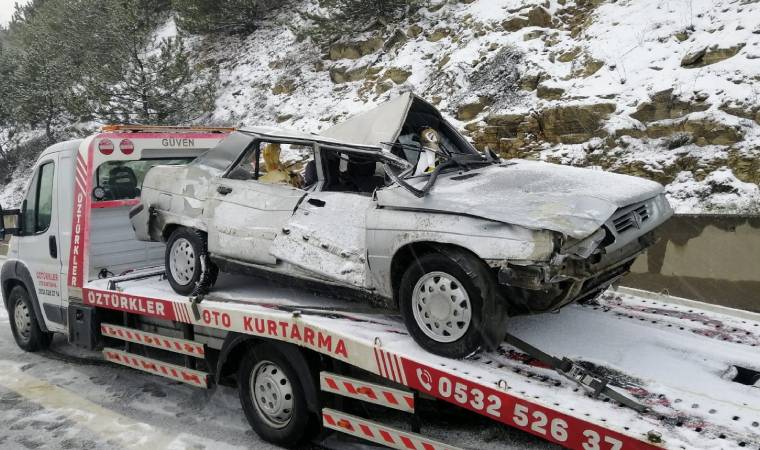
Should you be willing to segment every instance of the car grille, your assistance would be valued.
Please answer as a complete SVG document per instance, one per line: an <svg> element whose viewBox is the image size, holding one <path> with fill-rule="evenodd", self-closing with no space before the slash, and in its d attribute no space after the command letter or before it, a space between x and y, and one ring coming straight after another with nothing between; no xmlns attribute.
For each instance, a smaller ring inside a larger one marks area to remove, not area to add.
<svg viewBox="0 0 760 450"><path fill-rule="evenodd" d="M643 223L645 223L649 218L649 212L646 204L643 204L613 219L613 225L617 233L622 233L632 228L639 229Z"/></svg>

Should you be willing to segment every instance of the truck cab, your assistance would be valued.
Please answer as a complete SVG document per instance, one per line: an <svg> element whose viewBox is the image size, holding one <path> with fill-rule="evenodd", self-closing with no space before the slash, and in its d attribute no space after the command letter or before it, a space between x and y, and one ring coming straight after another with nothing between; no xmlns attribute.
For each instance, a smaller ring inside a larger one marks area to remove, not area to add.
<svg viewBox="0 0 760 450"><path fill-rule="evenodd" d="M36 162L23 200L18 209L2 211L3 219L0 234L11 234L7 259L0 272L0 282L5 306L9 312L15 338L23 348L30 350L44 348L53 332L68 333L68 301L73 289L90 280L126 273L137 268L162 264L163 244L137 241L128 219L129 209L139 202L142 180L152 166L186 164L221 141L232 130L221 128L188 128L107 126L100 132L83 139L70 140L53 145L43 151ZM92 208L90 222L82 222L82 214ZM89 247L85 256L84 244Z"/></svg>

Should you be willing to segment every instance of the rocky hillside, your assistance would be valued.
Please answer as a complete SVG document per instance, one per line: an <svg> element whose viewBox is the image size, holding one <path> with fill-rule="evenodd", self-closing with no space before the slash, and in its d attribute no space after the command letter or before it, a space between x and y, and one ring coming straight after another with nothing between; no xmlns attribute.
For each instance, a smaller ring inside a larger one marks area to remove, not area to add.
<svg viewBox="0 0 760 450"><path fill-rule="evenodd" d="M319 0L301 0L282 8L247 38L192 38L199 68L219 67L220 85L215 112L203 121L218 124L274 124L313 132L407 90L413 90L438 106L459 125L479 148L490 147L503 155L594 167L647 177L666 184L672 202L680 212L757 212L760 206L760 0L432 0L400 22L366 24L366 28L323 45L315 45L313 37L321 32Z"/></svg>
<svg viewBox="0 0 760 450"><path fill-rule="evenodd" d="M220 66L223 85L213 120L226 123L272 123L314 131L408 89L418 92L458 121L479 148L490 147L506 157L536 158L568 164L592 166L652 178L667 185L669 194L679 211L756 211L760 205L760 38L760 3L756 0L576 0L468 0L432 2L401 23L373 23L364 31L346 37L321 50L305 38L313 27L307 16L320 12L314 2L303 2L300 15L286 12L243 42L218 42L205 53L204 60Z"/></svg>

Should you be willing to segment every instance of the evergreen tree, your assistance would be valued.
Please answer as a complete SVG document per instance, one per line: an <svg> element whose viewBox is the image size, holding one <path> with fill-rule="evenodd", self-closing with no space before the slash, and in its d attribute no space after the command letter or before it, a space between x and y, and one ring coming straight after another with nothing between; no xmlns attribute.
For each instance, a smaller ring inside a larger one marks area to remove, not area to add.
<svg viewBox="0 0 760 450"><path fill-rule="evenodd" d="M171 124L191 121L213 109L216 89L216 72L208 71L205 76L193 73L188 51L181 37L159 38L154 35L156 28L168 18L145 9L141 4L144 0L124 0L118 6L119 25L121 32L111 38L109 44L112 48L109 55L119 55L114 62L101 64L84 73L83 86L88 102L88 108L98 119L120 122L138 122L156 124Z"/></svg>
<svg viewBox="0 0 760 450"><path fill-rule="evenodd" d="M13 92L13 80L15 67L13 63L13 59L7 50L5 42L7 33L0 25L0 163L7 168L9 164L10 139L13 137L13 116L12 112L15 104L15 100Z"/></svg>
<svg viewBox="0 0 760 450"><path fill-rule="evenodd" d="M285 2L273 0L172 0L172 6L178 17L178 25L184 30L190 33L197 34L223 33L228 34L245 34L253 31L262 14L268 10L280 5Z"/></svg>
<svg viewBox="0 0 760 450"><path fill-rule="evenodd" d="M14 118L33 127L43 127L48 141L52 143L54 139L54 126L60 122L70 120L69 108L72 97L72 87L77 73L76 61L72 61L73 50L72 43L68 38L71 15L71 10L62 9L58 12L55 3L59 3L65 7L78 2L52 1L44 1L32 15L28 12L24 14L23 22L17 22L10 39L17 62L13 77Z"/></svg>

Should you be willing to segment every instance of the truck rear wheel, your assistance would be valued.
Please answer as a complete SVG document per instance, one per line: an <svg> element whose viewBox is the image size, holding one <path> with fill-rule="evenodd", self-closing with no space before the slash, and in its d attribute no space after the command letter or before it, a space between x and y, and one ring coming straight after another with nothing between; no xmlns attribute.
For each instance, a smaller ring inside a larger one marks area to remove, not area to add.
<svg viewBox="0 0 760 450"><path fill-rule="evenodd" d="M21 286L16 286L10 291L8 304L10 309L9 312L11 316L10 321L12 332L17 345L24 350L30 352L34 352L48 348L52 340L52 333L42 331L34 310L31 299L26 289Z"/></svg>
<svg viewBox="0 0 760 450"><path fill-rule="evenodd" d="M206 294L215 282L218 274L218 269L209 258L205 234L197 230L181 227L172 232L167 242L165 254L165 269L167 278L173 290L182 295L193 295Z"/></svg>
<svg viewBox="0 0 760 450"><path fill-rule="evenodd" d="M493 304L499 299L495 294L494 282L488 271L478 259L464 252L451 249L445 253L428 253L413 261L402 277L399 289L399 306L407 329L418 344L432 353L451 358L462 358L478 350L484 342L484 338L500 342L503 338L506 330L495 330L502 335L495 338L490 337L492 326L484 324L484 311L492 311L496 309Z"/></svg>
<svg viewBox="0 0 760 450"><path fill-rule="evenodd" d="M251 426L262 439L280 446L293 447L303 443L308 437L309 431L313 429L309 424L311 417L301 381L292 365L284 355L271 345L264 343L251 348L242 362L238 371L239 394L243 410Z"/></svg>

